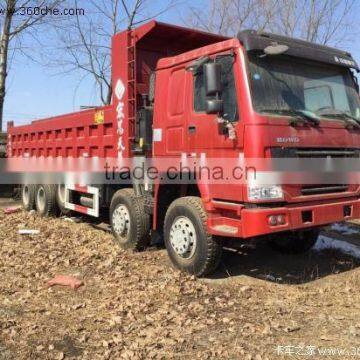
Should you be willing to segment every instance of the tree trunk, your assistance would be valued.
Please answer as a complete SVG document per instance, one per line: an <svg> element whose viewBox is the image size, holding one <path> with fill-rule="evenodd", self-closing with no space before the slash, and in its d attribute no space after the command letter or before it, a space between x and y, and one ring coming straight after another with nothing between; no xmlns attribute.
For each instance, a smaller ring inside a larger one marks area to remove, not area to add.
<svg viewBox="0 0 360 360"><path fill-rule="evenodd" d="M6 91L6 82L8 62L8 53L10 37L10 32L11 24L13 16L15 9L15 0L7 0L7 7L5 16L4 23L1 35L0 44L0 132L2 131L3 121L3 113L4 103Z"/></svg>

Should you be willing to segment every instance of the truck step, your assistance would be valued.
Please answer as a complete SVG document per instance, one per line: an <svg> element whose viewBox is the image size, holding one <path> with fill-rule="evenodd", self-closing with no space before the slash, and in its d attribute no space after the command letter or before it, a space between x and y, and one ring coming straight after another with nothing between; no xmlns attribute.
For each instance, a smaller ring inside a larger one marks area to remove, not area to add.
<svg viewBox="0 0 360 360"><path fill-rule="evenodd" d="M65 184L65 208L74 211L91 216L95 217L99 217L99 189L95 187L69 184ZM74 195L74 193L78 193L80 197L81 202L81 195L86 196L87 202L91 206L84 206L84 204L78 203L73 203L69 200L77 197L73 196L70 196L71 191Z"/></svg>
<svg viewBox="0 0 360 360"><path fill-rule="evenodd" d="M235 234L238 232L238 229L235 227L227 225L217 225L213 227L214 230L222 233Z"/></svg>

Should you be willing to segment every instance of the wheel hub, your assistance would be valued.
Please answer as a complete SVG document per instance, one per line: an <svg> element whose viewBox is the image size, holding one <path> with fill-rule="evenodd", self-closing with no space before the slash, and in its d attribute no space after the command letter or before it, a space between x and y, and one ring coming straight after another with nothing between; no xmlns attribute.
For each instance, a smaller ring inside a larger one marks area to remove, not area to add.
<svg viewBox="0 0 360 360"><path fill-rule="evenodd" d="M121 236L125 236L128 234L130 227L130 215L128 210L126 206L124 205L120 205L114 210L113 215L112 221L114 230L117 234Z"/></svg>
<svg viewBox="0 0 360 360"><path fill-rule="evenodd" d="M170 241L171 245L177 254L182 257L189 259L194 255L196 247L196 234L195 229L190 219L182 216L175 219L171 227L170 232Z"/></svg>

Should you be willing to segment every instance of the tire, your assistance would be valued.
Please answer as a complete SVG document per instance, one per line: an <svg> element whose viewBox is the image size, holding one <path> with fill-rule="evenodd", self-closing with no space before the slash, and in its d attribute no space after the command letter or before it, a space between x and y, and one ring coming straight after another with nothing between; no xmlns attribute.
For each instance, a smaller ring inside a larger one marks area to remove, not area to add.
<svg viewBox="0 0 360 360"><path fill-rule="evenodd" d="M315 244L317 240L319 233L319 229L312 229L308 230L281 233L274 235L274 238L270 240L269 245L276 251L286 254L299 254L308 252Z"/></svg>
<svg viewBox="0 0 360 360"><path fill-rule="evenodd" d="M150 219L149 215L145 213L143 201L141 198L136 197L133 189L122 189L115 193L112 199L110 207L110 222L113 234L116 241L119 246L124 249L131 249L135 251L140 251L145 249L150 243Z"/></svg>
<svg viewBox="0 0 360 360"><path fill-rule="evenodd" d="M30 211L34 209L35 207L35 201L36 185L30 184L28 185L23 185L21 188L21 196L22 206L26 211Z"/></svg>
<svg viewBox="0 0 360 360"><path fill-rule="evenodd" d="M168 254L173 264L179 269L199 277L203 277L212 273L217 269L221 258L222 248L220 242L207 231L207 214L199 197L184 197L176 200L170 205L165 216L164 231L164 238ZM187 236L183 238L183 234Z"/></svg>
<svg viewBox="0 0 360 360"><path fill-rule="evenodd" d="M56 201L56 185L49 185L38 185L36 189L35 201L36 209L38 214L43 217L47 217L56 216L58 212Z"/></svg>
<svg viewBox="0 0 360 360"><path fill-rule="evenodd" d="M71 210L65 208L65 186L64 184L60 184L56 186L56 203L58 208L61 215L67 215L71 214Z"/></svg>

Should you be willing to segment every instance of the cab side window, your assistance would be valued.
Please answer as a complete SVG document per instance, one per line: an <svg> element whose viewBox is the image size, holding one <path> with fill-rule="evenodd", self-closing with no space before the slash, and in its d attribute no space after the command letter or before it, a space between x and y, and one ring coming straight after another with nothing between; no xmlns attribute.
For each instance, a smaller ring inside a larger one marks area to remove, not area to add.
<svg viewBox="0 0 360 360"><path fill-rule="evenodd" d="M233 58L230 54L225 56L219 56L216 58L216 62L222 65L221 77L222 89L221 99L223 100L223 111L221 115L224 119L233 122L239 120L238 107L236 93L233 65ZM201 68L194 76L194 108L195 112L205 112L205 102L207 99L205 87L205 76Z"/></svg>

